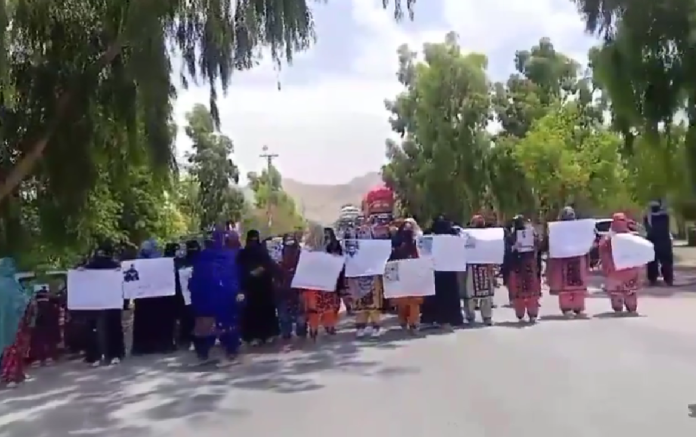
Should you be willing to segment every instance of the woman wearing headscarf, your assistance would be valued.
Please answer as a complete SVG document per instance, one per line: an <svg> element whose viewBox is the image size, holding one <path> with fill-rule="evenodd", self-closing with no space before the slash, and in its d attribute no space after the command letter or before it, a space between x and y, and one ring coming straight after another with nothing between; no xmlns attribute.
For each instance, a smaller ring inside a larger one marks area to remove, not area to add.
<svg viewBox="0 0 696 437"><path fill-rule="evenodd" d="M537 272L536 254L539 243L535 230L525 219L521 214L514 218L510 244L511 246L509 282L508 286L512 299L512 304L518 319L521 323L526 315L531 323L535 323L537 319L540 305L539 300L541 296L541 284Z"/></svg>
<svg viewBox="0 0 696 437"><path fill-rule="evenodd" d="M16 271L14 260L10 258L0 258L0 382L6 384L8 388L12 388L25 381L27 377L25 373L25 357L29 349L31 340L31 330L35 313L35 307L15 277Z"/></svg>
<svg viewBox="0 0 696 437"><path fill-rule="evenodd" d="M91 312L88 325L87 342L85 353L85 361L95 367L104 363L114 365L119 363L125 357L125 349L122 319L122 309L109 309ZM113 258L113 246L109 243L104 243L99 245L93 257L85 264L84 269L110 270L119 269L121 264Z"/></svg>
<svg viewBox="0 0 696 437"><path fill-rule="evenodd" d="M493 302L495 287L495 278L493 269L493 265L479 264L469 264L467 267L466 277L464 283L464 310L469 324L475 323L476 311L480 311L484 324L488 326L492 325ZM476 215L471 219L470 226L473 228L482 228L486 227L484 218L480 215Z"/></svg>
<svg viewBox="0 0 696 437"><path fill-rule="evenodd" d="M343 301L346 308L347 314L349 311L352 313L350 297L347 292L345 282L345 267L339 275L336 286L337 298L334 305L334 309L337 319L339 314L341 305L341 301ZM331 228L324 228L324 237L326 252L338 256L343 256L343 248L338 240L334 230Z"/></svg>
<svg viewBox="0 0 696 437"><path fill-rule="evenodd" d="M176 321L176 313L178 300L176 294L171 296L152 297L136 299L134 303L132 355L138 355L168 353L172 352L176 349L174 341L174 333ZM155 240L145 240L141 246L138 259L152 259L162 257ZM177 252L170 247L170 252L164 256L174 257Z"/></svg>
<svg viewBox="0 0 696 437"><path fill-rule="evenodd" d="M245 246L239 253L238 262L242 277L242 286L245 296L245 306L243 310L241 325L241 336L243 341L253 346L273 341L279 334L279 323L276 311L274 285L274 277L277 273L277 267L271 258L266 247L260 240L260 233L255 230L251 230L247 233Z"/></svg>
<svg viewBox="0 0 696 437"><path fill-rule="evenodd" d="M237 264L238 250L225 247L226 231L216 229L206 247L194 260L192 274L189 284L189 290L191 294L191 305L195 319L194 338L194 346L201 365L210 362L210 351L218 338L226 353L225 361L221 364L231 364L236 360L240 346L239 329L239 316L242 303L245 299L240 287L240 272Z"/></svg>
<svg viewBox="0 0 696 437"><path fill-rule="evenodd" d="M299 259L301 248L298 242L293 234L286 234L283 238L283 245L281 253L280 270L280 275L277 293L277 305L279 322L281 335L284 340L290 340L294 332L297 337L302 338L306 338L307 334L307 325L303 306L301 305L300 290L296 289L291 286Z"/></svg>
<svg viewBox="0 0 696 437"><path fill-rule="evenodd" d="M638 305L637 292L640 287L640 277L641 267L637 267L619 270L615 269L612 253L612 238L613 234L630 233L628 218L622 213L615 213L612 218L611 229L610 234L603 237L599 244L599 250L603 272L606 278L605 288L610 297L612 309L617 313L621 313L625 309L630 314L636 314Z"/></svg>
<svg viewBox="0 0 696 437"><path fill-rule="evenodd" d="M547 265L546 275L550 295L558 296L559 307L563 315L569 318L573 313L579 317L584 316L585 306L585 300L587 292L589 267L587 254L580 256L565 258L547 258ZM564 221L576 220L576 215L573 207L567 206L561 212L559 216L559 220Z"/></svg>
<svg viewBox="0 0 696 437"><path fill-rule="evenodd" d="M317 339L320 326L323 326L328 335L335 335L338 318L336 307L340 303L337 291L327 291L312 289L303 289L301 294L304 305L305 312L309 328L309 334L313 341ZM310 225L304 239L304 249L312 251L326 251L325 236L324 231L320 225ZM341 273L338 280L340 282L343 276Z"/></svg>
<svg viewBox="0 0 696 437"><path fill-rule="evenodd" d="M463 320L460 296L458 288L457 273L453 272L435 271L435 295L425 297L421 310L421 323L431 325L439 326L447 330L451 330L453 326L459 326L463 325ZM431 231L435 235L457 235L453 227L451 222L447 220L441 214L433 223Z"/></svg>
<svg viewBox="0 0 696 437"><path fill-rule="evenodd" d="M400 325L403 329L407 329L410 333L416 335L420 321L420 314L423 297L409 296L391 299L391 301L396 307ZM389 261L394 261L408 259L419 258L418 249L415 240L414 232L409 223L405 222L397 232L395 237L392 242L393 248Z"/></svg>
<svg viewBox="0 0 696 437"><path fill-rule="evenodd" d="M37 290L33 297L33 302L36 307L36 314L32 331L29 355L29 360L35 365L52 365L58 354L58 346L61 341L61 306L58 296L55 280Z"/></svg>
<svg viewBox="0 0 696 437"><path fill-rule="evenodd" d="M346 280L347 287L354 303L353 306L355 312L356 322L356 337L361 338L368 334L374 337L378 337L382 334L381 325L381 312L383 301L383 282L382 275L369 276L348 278ZM348 257L359 248L359 240L368 240L374 238L369 226L365 225L360 228L351 235L351 237L345 240L346 250ZM371 332L367 331L369 328Z"/></svg>
<svg viewBox="0 0 696 437"><path fill-rule="evenodd" d="M182 299L179 303L179 326L177 339L177 343L180 348L189 349L193 343L193 335L195 320L190 300L188 304L183 297L183 293L190 293L186 283L186 289L181 288L182 294ZM185 252L181 268L192 268L197 258L201 251L200 243L196 240L188 240L185 244ZM184 286L180 282L180 287Z"/></svg>

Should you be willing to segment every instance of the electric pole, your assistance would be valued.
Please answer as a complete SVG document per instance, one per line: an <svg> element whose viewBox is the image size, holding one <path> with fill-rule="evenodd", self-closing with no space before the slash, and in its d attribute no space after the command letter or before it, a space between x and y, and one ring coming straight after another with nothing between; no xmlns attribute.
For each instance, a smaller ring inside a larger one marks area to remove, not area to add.
<svg viewBox="0 0 696 437"><path fill-rule="evenodd" d="M277 158L279 155L274 153L270 153L267 145L264 145L262 149L263 154L258 155L266 160L266 168L269 187L269 191L268 195L266 211L268 231L270 235L273 220L272 215L272 203L275 198L275 189L272 184L271 175L271 170L273 162L273 159Z"/></svg>

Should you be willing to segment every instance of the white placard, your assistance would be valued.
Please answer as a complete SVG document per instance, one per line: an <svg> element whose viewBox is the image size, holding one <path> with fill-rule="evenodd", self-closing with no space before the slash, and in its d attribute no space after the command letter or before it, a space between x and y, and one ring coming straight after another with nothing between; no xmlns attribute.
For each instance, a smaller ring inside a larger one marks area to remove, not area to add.
<svg viewBox="0 0 696 437"><path fill-rule="evenodd" d="M629 233L621 233L612 235L612 256L615 270L622 270L637 267L641 267L650 262L654 261L655 257L654 245L649 241L642 237Z"/></svg>
<svg viewBox="0 0 696 437"><path fill-rule="evenodd" d="M87 269L80 269L78 270L69 270L67 276L67 306L69 310L90 310L123 309L123 277L120 269L107 270Z"/></svg>
<svg viewBox="0 0 696 437"><path fill-rule="evenodd" d="M515 231L516 233L516 238L515 249L519 252L524 253L533 251L535 248L535 232L533 226L529 224L527 224L524 229Z"/></svg>
<svg viewBox="0 0 696 437"><path fill-rule="evenodd" d="M432 252L434 267L435 271L450 272L463 272L467 270L467 251L466 247L467 239L461 237L456 235L432 235Z"/></svg>
<svg viewBox="0 0 696 437"><path fill-rule="evenodd" d="M434 263L432 258L415 258L388 262L385 271L383 279L385 298L414 297L421 297L435 295Z"/></svg>
<svg viewBox="0 0 696 437"><path fill-rule="evenodd" d="M174 258L150 258L148 259L139 259L122 262L121 266L123 277L123 285L124 297L128 299L151 298L156 297L171 296L175 295L175 283Z"/></svg>
<svg viewBox="0 0 696 437"><path fill-rule="evenodd" d="M384 274L385 267L392 250L390 240L356 239L344 240L345 264L346 268L345 272L345 276L349 278L380 275Z"/></svg>
<svg viewBox="0 0 696 437"><path fill-rule="evenodd" d="M502 227L496 228L470 228L464 229L461 233L462 238L466 240L466 259L468 264L490 264L499 265L503 263L505 251L505 233Z"/></svg>
<svg viewBox="0 0 696 437"><path fill-rule="evenodd" d="M591 249L596 237L595 230L596 219L583 219L579 220L556 221L548 223L549 231L549 258L568 258L586 255Z"/></svg>
<svg viewBox="0 0 696 437"><path fill-rule="evenodd" d="M191 295L190 291L188 287L192 274L192 267L185 267L178 270L179 278L180 285L185 304L186 305L191 305Z"/></svg>
<svg viewBox="0 0 696 437"><path fill-rule="evenodd" d="M291 285L292 288L318 290L331 292L336 290L337 281L346 259L342 256L334 255L325 252L304 250L300 254L299 260L296 269Z"/></svg>

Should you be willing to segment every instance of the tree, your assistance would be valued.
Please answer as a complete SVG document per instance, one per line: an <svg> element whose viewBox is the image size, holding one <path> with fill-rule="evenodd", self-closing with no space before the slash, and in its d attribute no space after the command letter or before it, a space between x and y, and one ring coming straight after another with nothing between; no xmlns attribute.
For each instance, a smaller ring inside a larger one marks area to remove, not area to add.
<svg viewBox="0 0 696 437"><path fill-rule="evenodd" d="M661 140L663 136L670 137L675 115L683 109L687 120L684 141L684 161L691 178L691 195L696 189L696 86L692 80L696 67L692 38L696 27L692 20L693 3L685 0L670 1L662 0L648 4L641 4L628 0L608 2L599 0L576 0L589 31L604 36L604 44L593 51L590 57L592 63L595 81L610 100L614 127L624 136L624 154L632 155L639 136L643 147L668 147L672 142Z"/></svg>
<svg viewBox="0 0 696 437"><path fill-rule="evenodd" d="M86 195L97 177L95 159L99 146L97 126L108 120L131 133L128 144L135 145L137 110L145 122L144 137L152 164L158 169L167 169L173 164L168 135L173 87L171 79L171 46L183 55L184 62L180 71L183 84L201 79L210 85L211 116L219 124L216 100L219 90L226 92L233 71L254 67L260 47L269 47L271 56L278 65L292 60L294 53L306 49L314 38L312 10L306 0L263 0L256 2L217 0L202 2L156 0L146 3L131 1L115 2L91 2L84 0L40 1L13 0L0 3L0 101L3 119L0 137L4 149L10 146L12 159L0 168L0 203L17 191L21 182L36 172L51 175L51 186L58 201ZM402 18L404 5L412 17L415 0L393 0L395 18ZM82 174L78 181L69 177L76 169Z"/></svg>
<svg viewBox="0 0 696 437"><path fill-rule="evenodd" d="M419 207L408 212L423 217L432 217L439 213L445 213L456 220L462 220L480 207L487 183L486 161L487 151L490 147L490 137L485 131L490 115L489 83L486 74L487 58L480 54L462 55L456 33L449 33L443 43L426 43L423 48L424 62L416 62L416 54L405 45L398 49L399 69L397 76L406 89L392 101L386 101L387 110L392 114L392 129L403 137L402 145L387 142L387 156L391 161L383 169L385 180L403 200L405 208Z"/></svg>
<svg viewBox="0 0 696 437"><path fill-rule="evenodd" d="M579 102L570 102L565 104L557 104L549 109L546 115L534 123L528 133L515 147L513 153L537 199L538 204L536 210L548 219L553 220L564 206L572 202L579 206L589 205L596 211L606 212L619 208L624 209L633 205L627 204L619 205L620 202L628 202L625 185L627 175L620 160L619 149L621 142L617 136L600 128L582 128L583 116Z"/></svg>
<svg viewBox="0 0 696 437"><path fill-rule="evenodd" d="M244 229L257 229L265 235L278 235L304 228L305 222L294 201L282 188L282 177L280 173L273 165L267 170L263 170L260 175L251 171L247 176L249 184L254 193L255 204L243 223ZM271 227L268 226L268 211L271 215Z"/></svg>
<svg viewBox="0 0 696 437"><path fill-rule="evenodd" d="M215 133L214 119L205 106L198 104L187 115L188 124L185 129L186 134L193 142L193 153L188 153L189 173L197 184L197 198L199 205L196 211L201 229L209 229L221 222L240 220L244 212L244 197L237 185L239 180L239 170L230 157L234 150L234 146L229 137Z"/></svg>

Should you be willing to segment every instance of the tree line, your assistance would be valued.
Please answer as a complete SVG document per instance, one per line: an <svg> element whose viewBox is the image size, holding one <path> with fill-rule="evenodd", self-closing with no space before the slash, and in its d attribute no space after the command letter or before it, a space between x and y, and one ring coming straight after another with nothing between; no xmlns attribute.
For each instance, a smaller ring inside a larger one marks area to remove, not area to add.
<svg viewBox="0 0 696 437"><path fill-rule="evenodd" d="M246 212L236 212L245 204L235 187L238 169L224 159L214 175L201 169L211 164L196 153L218 156L233 145L219 135L218 95L226 92L234 72L255 67L263 48L280 68L315 41L311 0L207 1L157 0L112 2L77 0L7 0L0 3L0 255L11 254L32 262L58 263L86 250L101 238L123 239L133 243L152 235L165 237L181 231L198 229L220 212L261 219L266 199L280 202L274 170L250 178L260 195ZM425 62L418 62L409 47L399 49L399 77L405 91L388 103L394 130L402 135L401 141L388 144L389 163L384 170L384 178L398 192L403 210L426 218L442 211L461 221L482 208L495 209L505 217L522 211L531 215L553 215L559 205L571 201L584 210L599 214L618 209L640 209L651 197L665 197L684 218L693 218L696 157L696 100L693 7L691 0L658 0L648 3L629 0L574 0L590 32L603 38L591 52L589 71L585 71L546 40L516 53L516 73L503 83L490 83L485 55L462 55L455 35L424 48ZM175 125L171 111L177 85L186 86L191 82L210 88L209 120L194 123L196 110L192 111L187 131L196 147L181 168L174 158ZM383 0L397 19L414 14L416 0ZM231 187L210 194L226 177ZM225 203L217 213L208 208Z"/></svg>
<svg viewBox="0 0 696 437"><path fill-rule="evenodd" d="M662 109L666 115L649 124L646 117L639 117L638 109L653 113L646 102L630 101L625 85L630 84L630 77L616 69L627 66L615 60L619 35L607 39L588 53L589 64L586 68L556 49L549 38L542 38L531 48L520 48L511 60L516 70L504 81L494 82L487 73L488 60L485 54L462 52L457 35L450 32L443 41L424 44L420 61L416 51L404 44L398 50L398 78L404 89L386 104L392 128L401 137L400 141L386 140L387 163L382 170L384 180L397 193L402 213L428 219L442 213L465 224L475 212L495 212L499 219L508 219L519 213L546 220L554 219L562 207L571 203L584 216L605 216L616 211L624 211L638 217L652 199L665 198L681 217L693 219L693 197L691 121L677 115L687 108L686 101ZM656 86L648 77L644 84Z"/></svg>
<svg viewBox="0 0 696 437"><path fill-rule="evenodd" d="M262 48L279 67L291 62L294 54L308 48L315 39L311 0L210 1L156 0L145 2L125 0L119 2L76 0L0 0L0 255L13 255L26 265L41 263L58 265L89 250L96 242L105 238L136 244L148 236L166 238L184 230L197 230L222 213L261 225L265 222L265 202L271 202L284 227L294 226L299 220L290 200L278 190L280 178L275 169L251 177L252 188L256 187L257 197L245 211L237 188L223 188L225 178L234 186L237 168L225 158L215 174L207 173L210 156L221 156L232 142L209 132L219 129L218 95L227 92L234 71L252 69L259 61ZM194 109L187 132L195 144L194 153L180 169L175 157L174 139L177 129L172 116L172 103L176 96L176 85L187 88L190 82L209 87L210 97L208 116ZM413 12L414 0L392 0L395 20Z"/></svg>

